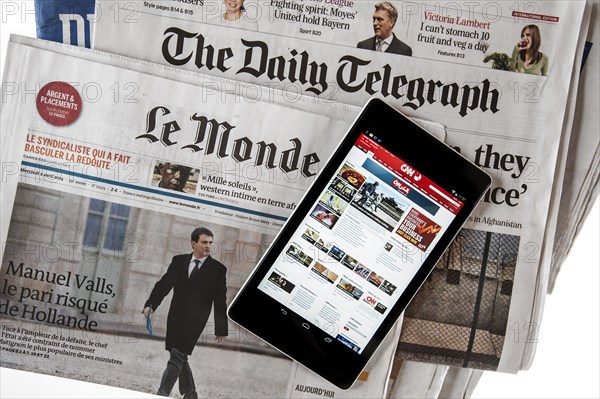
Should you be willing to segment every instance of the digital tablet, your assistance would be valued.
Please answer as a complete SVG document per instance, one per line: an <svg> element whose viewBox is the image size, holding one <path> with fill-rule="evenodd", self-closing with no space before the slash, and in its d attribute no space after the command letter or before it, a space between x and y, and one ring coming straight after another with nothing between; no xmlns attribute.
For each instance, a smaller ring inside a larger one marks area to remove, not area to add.
<svg viewBox="0 0 600 399"><path fill-rule="evenodd" d="M326 165L284 226L230 306L228 312L231 319L285 354L344 390L351 386L476 206L491 183L491 178L468 160L380 100L374 99L368 102Z"/></svg>

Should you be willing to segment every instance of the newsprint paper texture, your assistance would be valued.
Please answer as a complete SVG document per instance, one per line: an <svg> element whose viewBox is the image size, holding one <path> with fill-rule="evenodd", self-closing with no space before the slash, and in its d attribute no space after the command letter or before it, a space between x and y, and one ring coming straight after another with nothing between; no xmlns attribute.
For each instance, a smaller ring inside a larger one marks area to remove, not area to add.
<svg viewBox="0 0 600 399"><path fill-rule="evenodd" d="M548 277L549 259L540 260L571 76L585 1L527 2L391 2L399 16L393 29L394 39L383 53L376 50L373 21L376 1L246 1L240 17L231 22L225 3L218 1L175 5L167 1L131 1L97 22L94 41L95 48L200 72L278 88L323 99L333 99L359 106L372 96L380 97L409 115L435 121L447 127L446 142L486 170L495 178L491 189L460 236L437 266L414 303L407 309L397 353L399 358L463 367L514 372L528 367L533 356ZM532 35L539 46L535 65L522 61Z"/></svg>
<svg viewBox="0 0 600 399"><path fill-rule="evenodd" d="M168 358L164 343L169 296L153 315L153 337L149 336L141 310L156 281L162 276L174 255L190 253L190 232L201 225L214 233L213 256L227 267L227 303L231 300L357 113L357 108L301 96L290 102L285 92L243 84L249 95L216 90L208 83L230 81L193 74L196 84L182 82L192 76L180 71L79 48L13 36L10 44L2 92L2 160L4 167L2 185L2 268L0 274L1 365L10 367L155 393ZM290 386L293 363L246 331L230 325L226 343L215 344L216 327L211 316L189 361L200 397L284 397L288 392L312 390L312 386ZM395 344L389 344L377 356L384 357L355 384L355 397L384 397ZM313 132L319 132L319 140L304 140ZM180 76L179 81L157 76ZM257 112L268 105L269 113ZM390 334L393 343L399 335Z"/></svg>

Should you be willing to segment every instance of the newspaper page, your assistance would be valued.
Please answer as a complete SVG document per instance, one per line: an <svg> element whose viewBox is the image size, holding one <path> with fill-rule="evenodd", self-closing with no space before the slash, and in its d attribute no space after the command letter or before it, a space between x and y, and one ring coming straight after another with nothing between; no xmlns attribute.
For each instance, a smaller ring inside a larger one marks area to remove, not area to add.
<svg viewBox="0 0 600 399"><path fill-rule="evenodd" d="M0 296L2 366L117 386L152 393L163 387L170 366L182 367L186 375L172 391L187 395L194 386L199 397L284 397L293 363L246 331L223 322L223 305L231 300L324 161L356 115L355 107L302 97L290 102L285 92L245 85L252 96L215 90L210 83L227 81L193 74L196 84L185 83L191 74L120 57L59 44L12 37L2 89L2 238L3 242ZM169 322L179 290L156 305L152 317L145 320L141 312L172 268L188 258L202 237L211 237L210 252L198 272L212 280L202 288L208 308L203 311L197 346L184 353L164 352L169 345ZM389 366L368 371L367 380L387 381ZM373 396L384 397L386 384L367 384ZM311 131L328 132L306 145L305 139ZM274 288L294 292L291 281L284 287L274 278ZM157 76L170 74L180 76L179 81ZM256 111L269 106L269 116ZM323 260L333 271L340 267Z"/></svg>
<svg viewBox="0 0 600 399"><path fill-rule="evenodd" d="M447 143L492 174L495 181L477 212L441 261L405 314L398 350L398 357L462 367L517 372L536 344L538 324L531 318L538 313L546 288L538 281L541 253L566 102L585 1L529 2L391 2L381 11L370 1L283 1L253 2L246 0L240 13L221 2L129 2L96 23L95 47L161 63L299 93L359 105L372 95L382 98L409 115L439 122L447 128ZM381 43L382 30L390 34L388 43Z"/></svg>
<svg viewBox="0 0 600 399"><path fill-rule="evenodd" d="M294 362L292 366L292 378L288 383L288 396L293 397L309 397L333 395L340 397L354 398L379 397L387 384L389 371L388 351L395 350L399 332L398 328L385 339L394 341L393 345L382 344L382 349L367 366L359 380L350 390L342 391L328 383L310 371ZM201 83L208 90L216 90L220 87L227 86L231 91L235 87L240 87L239 83L217 78L209 78L205 76L141 61L128 59L124 57L115 57L111 55L111 63L122 68L131 68L133 62L136 70L171 78L195 84ZM74 52L66 46L58 46L48 43L18 37L13 40L33 47L45 48L50 47L53 52L70 55ZM445 140L446 132L442 125L431 122L413 118L414 122L418 124L440 140ZM303 109L313 112L321 112L320 102L303 102ZM76 52L77 57L93 61L97 56L94 52ZM354 114L360 112L358 108L350 106L342 106L344 114L349 110ZM265 97L273 101L279 98L271 94ZM282 93L284 99L289 99L286 93ZM330 106L340 106L333 103L329 103Z"/></svg>

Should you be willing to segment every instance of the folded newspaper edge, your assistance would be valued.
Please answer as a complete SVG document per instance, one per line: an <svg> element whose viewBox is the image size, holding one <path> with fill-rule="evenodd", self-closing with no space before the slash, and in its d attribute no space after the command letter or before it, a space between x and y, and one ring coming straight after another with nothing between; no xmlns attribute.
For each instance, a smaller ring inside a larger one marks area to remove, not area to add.
<svg viewBox="0 0 600 399"><path fill-rule="evenodd" d="M598 0L590 1L592 5L587 41L593 45L585 63L582 67L578 93L577 94L574 124L569 145L563 191L560 201L559 219L557 225L557 230L552 257L551 271L548 292L552 292L562 265L581 227L598 195L598 183L600 175L600 146L595 131L600 122L598 115L600 111L600 93L594 89L600 80L600 56L597 48L600 44L600 30L598 26L599 11L600 5Z"/></svg>
<svg viewBox="0 0 600 399"><path fill-rule="evenodd" d="M584 17L580 26L579 43L573 64L567 104L558 150L558 154L552 187L552 192L540 260L540 273L536 287L536 294L538 303L533 303L531 320L536 332L536 337L529 340L529 348L524 353L521 369L527 370L532 364L537 343L537 333L541 325L545 299L547 294L549 280L551 269L552 253L555 240L556 226L565 172L567 152L569 145L573 123L579 79L579 71L583 54L585 40L590 23L591 3L587 2Z"/></svg>

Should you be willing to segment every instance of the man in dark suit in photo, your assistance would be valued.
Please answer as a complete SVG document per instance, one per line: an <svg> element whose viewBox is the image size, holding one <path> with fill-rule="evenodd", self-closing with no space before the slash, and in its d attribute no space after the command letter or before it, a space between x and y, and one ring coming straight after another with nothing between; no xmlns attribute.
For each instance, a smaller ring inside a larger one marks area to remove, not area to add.
<svg viewBox="0 0 600 399"><path fill-rule="evenodd" d="M398 18L398 11L390 2L380 2L375 5L375 11L373 15L373 27L375 36L360 42L357 45L358 48L378 51L409 56L412 56L412 49L406 44L398 39L393 33L393 29Z"/></svg>
<svg viewBox="0 0 600 399"><path fill-rule="evenodd" d="M226 312L226 267L210 256L213 239L213 234L210 230L201 227L194 230L191 235L191 245L194 253L174 256L166 272L156 284L144 306L143 313L146 318L150 317L173 288L173 295L168 313L166 339L166 348L171 354L163 375L157 395L169 396L174 385L179 379L179 390L185 399L197 399L196 389L188 359L205 327L214 303L214 316L216 343L223 343L228 333L228 324Z"/></svg>

